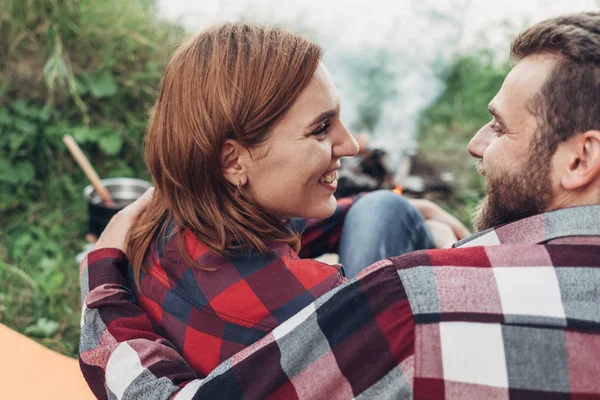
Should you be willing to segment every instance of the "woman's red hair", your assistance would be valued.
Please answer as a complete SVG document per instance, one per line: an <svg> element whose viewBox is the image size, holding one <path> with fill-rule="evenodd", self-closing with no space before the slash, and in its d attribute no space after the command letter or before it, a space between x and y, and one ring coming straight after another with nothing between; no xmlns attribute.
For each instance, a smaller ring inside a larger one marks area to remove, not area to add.
<svg viewBox="0 0 600 400"><path fill-rule="evenodd" d="M201 241L218 254L226 254L234 246L243 246L266 253L269 241L285 242L298 250L300 241L283 222L240 197L235 188L223 176L220 161L221 148L227 139L234 139L251 150L265 140L272 129L288 110L311 79L321 59L321 48L312 42L287 30L244 23L229 23L207 29L181 46L174 54L166 69L157 101L153 108L145 142L145 159L155 184L156 190L152 203L129 233L127 253L133 266L135 281L139 288L140 271L145 270L144 257L152 241L168 219L174 219L179 230L188 229ZM179 248L189 260L182 239Z"/></svg>

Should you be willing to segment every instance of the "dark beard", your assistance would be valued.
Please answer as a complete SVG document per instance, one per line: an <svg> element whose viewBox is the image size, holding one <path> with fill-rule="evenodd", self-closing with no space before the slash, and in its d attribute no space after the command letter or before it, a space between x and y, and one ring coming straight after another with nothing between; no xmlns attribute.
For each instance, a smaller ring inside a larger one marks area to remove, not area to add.
<svg viewBox="0 0 600 400"><path fill-rule="evenodd" d="M553 192L550 179L551 157L543 157L538 154L537 160L532 156L518 172L511 174L501 172L498 177L489 171L480 171L487 179L487 188L488 194L477 207L474 215L473 224L476 231L480 231L542 213L547 210L553 198Z"/></svg>

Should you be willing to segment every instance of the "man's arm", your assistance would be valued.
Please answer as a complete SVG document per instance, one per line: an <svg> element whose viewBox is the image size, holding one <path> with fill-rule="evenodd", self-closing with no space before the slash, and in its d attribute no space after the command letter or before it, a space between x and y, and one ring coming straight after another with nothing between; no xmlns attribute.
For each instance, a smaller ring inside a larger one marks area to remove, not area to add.
<svg viewBox="0 0 600 400"><path fill-rule="evenodd" d="M127 262L123 253L114 248L90 253L82 265L82 293L84 301L80 362L86 380L98 398L190 399L239 398L252 399L337 398L351 398L362 394L368 398L383 392L398 396L411 392L412 381L409 375L402 377L411 368L414 338L414 327L411 309L396 269L388 260L372 267L361 279L339 287L326 294L284 323L264 338L222 363L204 380L196 374L168 341L161 337L150 319L136 302L123 273Z"/></svg>
<svg viewBox="0 0 600 400"><path fill-rule="evenodd" d="M189 385L197 387L201 379L177 351L174 346L157 333L153 322L142 308L138 305L126 279L124 273L128 263L124 253L117 249L105 248L91 252L83 261L80 269L82 302L83 306L80 345L80 364L84 377L96 397L107 400L111 394L120 399L149 398L169 398L176 395L180 398L189 398L182 389Z"/></svg>
<svg viewBox="0 0 600 400"><path fill-rule="evenodd" d="M222 393L220 398L271 399L317 399L384 398L405 399L412 398L412 380L414 364L414 324L412 312L396 267L388 260L375 263L363 273L361 279L352 281L336 288L321 297L284 323L267 336L224 362L204 380L195 398L211 398Z"/></svg>

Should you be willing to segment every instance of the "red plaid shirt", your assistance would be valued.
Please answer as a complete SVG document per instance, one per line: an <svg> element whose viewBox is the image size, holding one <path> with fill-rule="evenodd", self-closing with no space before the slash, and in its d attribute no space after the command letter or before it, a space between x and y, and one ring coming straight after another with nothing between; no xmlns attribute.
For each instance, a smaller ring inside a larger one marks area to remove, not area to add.
<svg viewBox="0 0 600 400"><path fill-rule="evenodd" d="M130 299L121 296L128 290L118 286L123 279L109 258L93 268L104 271L105 281L114 287L113 299L91 309L85 308L80 361L85 377L97 396L122 399L147 398L206 399L218 398L275 399L387 398L392 399L497 399L600 398L600 315L598 283L600 278L600 205L566 209L535 216L476 235L458 244L460 248L417 252L375 263L354 280L321 297L257 342L223 362L204 379L195 379L195 373L168 343L149 328L147 315ZM129 330L98 330L109 320L110 310L121 315L130 315L136 319ZM83 294L88 304L103 291L90 284L90 292L86 297L87 281L83 273Z"/></svg>
<svg viewBox="0 0 600 400"><path fill-rule="evenodd" d="M153 241L145 259L149 271L141 275L141 293L135 291L134 295L151 318L155 330L172 343L194 369L205 376L224 360L260 339L314 300L345 281L342 265L331 266L311 259L301 259L288 245L273 242L270 247L271 254L264 256L257 252L243 252L230 256L220 256L212 251L189 231L177 234L175 224L171 223L162 235ZM303 231L303 256L310 257L336 250L344 217L353 202L353 199L341 199L334 215L326 220L309 220L295 219L290 222L294 228ZM90 285L95 285L105 276L97 264L113 258L120 265L132 288L132 271L123 253L110 249L101 249L88 255ZM186 250L194 262L193 266L186 262L179 249L182 238ZM106 329L120 329L125 326L120 315Z"/></svg>

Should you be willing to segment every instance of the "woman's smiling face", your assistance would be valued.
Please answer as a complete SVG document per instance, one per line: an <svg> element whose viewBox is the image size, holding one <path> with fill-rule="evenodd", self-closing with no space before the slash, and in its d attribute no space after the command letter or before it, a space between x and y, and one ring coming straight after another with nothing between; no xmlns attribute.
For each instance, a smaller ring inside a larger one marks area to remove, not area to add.
<svg viewBox="0 0 600 400"><path fill-rule="evenodd" d="M325 218L332 215L336 207L336 200L333 194L337 187L337 171L340 166L340 158L344 156L355 156L358 150L358 144L340 119L340 102L337 90L325 66L321 63L307 86L279 123L274 128L266 141L247 162L247 184L242 189L243 195L277 217L284 218L296 217L313 218Z"/></svg>

